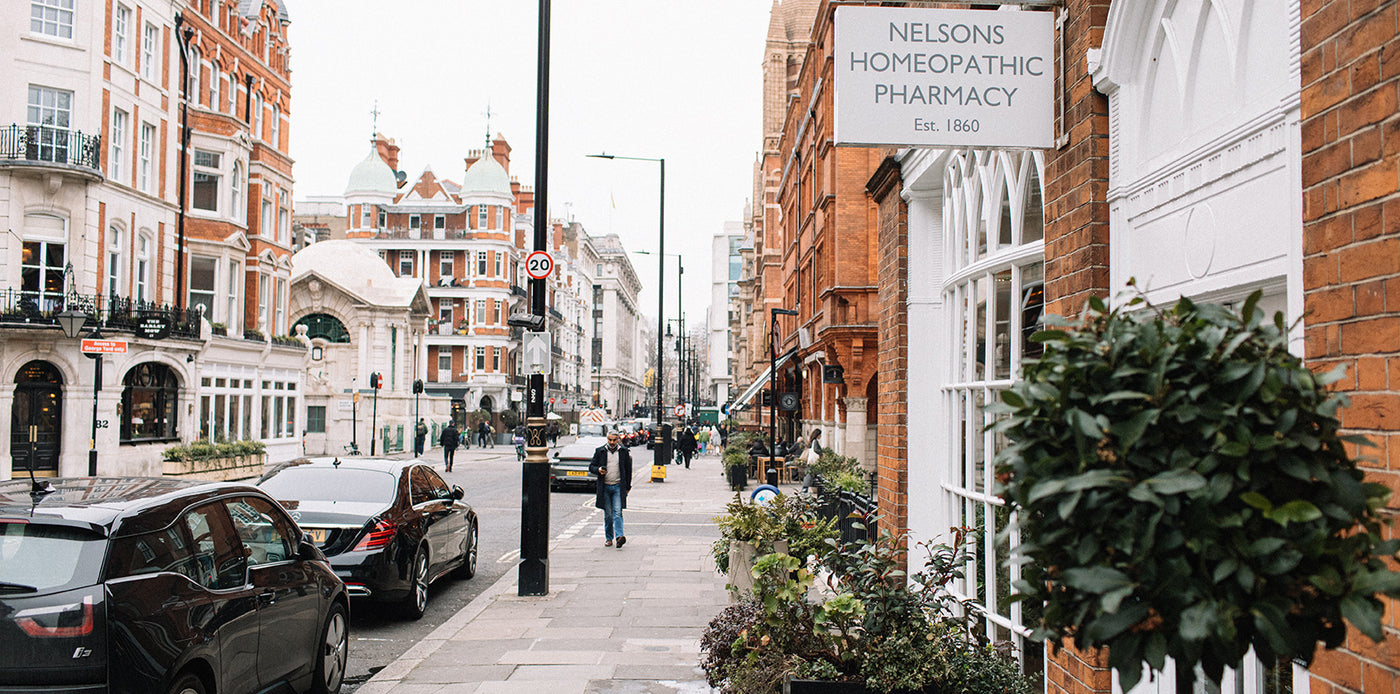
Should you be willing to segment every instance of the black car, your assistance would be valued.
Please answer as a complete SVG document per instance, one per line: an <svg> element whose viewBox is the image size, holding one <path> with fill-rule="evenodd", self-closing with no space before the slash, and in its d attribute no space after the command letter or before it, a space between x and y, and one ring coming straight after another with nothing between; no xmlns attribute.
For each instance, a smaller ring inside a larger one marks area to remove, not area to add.
<svg viewBox="0 0 1400 694"><path fill-rule="evenodd" d="M449 487L432 467L412 460L357 458L298 459L267 472L256 484L283 504L327 556L336 574L344 580L350 596L400 604L403 613L411 619L419 619L426 610L429 583L450 572L461 578L472 578L476 573L478 546L478 519L460 487Z"/></svg>
<svg viewBox="0 0 1400 694"><path fill-rule="evenodd" d="M28 480L0 481L0 692L126 694L224 694L291 689L298 692L334 693L340 691L348 652L348 594L323 555L270 496L247 484L198 482L167 478L97 478L41 480L39 490Z"/></svg>

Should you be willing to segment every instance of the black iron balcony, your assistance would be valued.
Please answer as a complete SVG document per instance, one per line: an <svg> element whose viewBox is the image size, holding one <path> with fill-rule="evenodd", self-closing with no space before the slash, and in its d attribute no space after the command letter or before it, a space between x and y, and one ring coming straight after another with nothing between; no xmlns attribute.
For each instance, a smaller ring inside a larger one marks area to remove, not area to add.
<svg viewBox="0 0 1400 694"><path fill-rule="evenodd" d="M54 166L77 169L101 178L100 158L101 148L101 137L96 135L86 135L79 131L49 126L25 125L12 125L0 129L0 166Z"/></svg>
<svg viewBox="0 0 1400 694"><path fill-rule="evenodd" d="M511 284L511 294L515 296L523 297L527 297L527 292L525 288L517 284Z"/></svg>
<svg viewBox="0 0 1400 694"><path fill-rule="evenodd" d="M163 319L170 327L170 336L194 339L200 338L201 310L198 306L185 309L120 297L108 297L101 295L63 294L7 289L0 291L0 327L39 326L49 325L58 326L57 314L72 308L87 314L88 318L83 327L85 333L97 328L106 331L135 333L140 324L151 319Z"/></svg>

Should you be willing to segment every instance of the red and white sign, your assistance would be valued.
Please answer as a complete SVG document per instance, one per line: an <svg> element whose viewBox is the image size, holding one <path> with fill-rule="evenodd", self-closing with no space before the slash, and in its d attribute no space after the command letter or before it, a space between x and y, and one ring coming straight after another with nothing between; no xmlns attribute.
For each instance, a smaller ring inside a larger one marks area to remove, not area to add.
<svg viewBox="0 0 1400 694"><path fill-rule="evenodd" d="M81 343L81 352L85 354L123 354L127 353L128 342L121 340L83 339Z"/></svg>
<svg viewBox="0 0 1400 694"><path fill-rule="evenodd" d="M530 253L526 259L526 267L528 276L533 279L546 279L551 273L554 266L554 262L551 255L545 251L537 250Z"/></svg>
<svg viewBox="0 0 1400 694"><path fill-rule="evenodd" d="M674 407L674 415L677 417L684 417L686 414L686 406L683 404L679 404Z"/></svg>

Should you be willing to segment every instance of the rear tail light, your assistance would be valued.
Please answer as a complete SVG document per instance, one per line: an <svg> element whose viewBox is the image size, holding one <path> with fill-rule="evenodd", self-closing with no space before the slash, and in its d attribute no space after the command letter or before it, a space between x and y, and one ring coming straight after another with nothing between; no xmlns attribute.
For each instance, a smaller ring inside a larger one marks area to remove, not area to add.
<svg viewBox="0 0 1400 694"><path fill-rule="evenodd" d="M69 638L88 635L93 631L94 625L93 598L88 596L78 603L26 609L16 612L12 617L16 624L29 636L39 638Z"/></svg>
<svg viewBox="0 0 1400 694"><path fill-rule="evenodd" d="M384 520L378 522L359 542L351 551L367 551L380 549L390 544L397 531L397 525L390 521Z"/></svg>

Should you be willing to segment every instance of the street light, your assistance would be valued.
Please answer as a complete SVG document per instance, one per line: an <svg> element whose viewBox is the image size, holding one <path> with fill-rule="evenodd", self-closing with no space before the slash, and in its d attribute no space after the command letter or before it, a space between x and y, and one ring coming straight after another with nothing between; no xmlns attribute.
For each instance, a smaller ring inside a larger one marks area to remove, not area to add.
<svg viewBox="0 0 1400 694"><path fill-rule="evenodd" d="M645 161L650 161L659 163L660 185L659 212L658 261L658 302L656 359L657 363L656 382L658 386L656 392L656 418L659 432L664 418L662 391L660 385L663 381L663 346L661 338L664 331L664 298L665 240L664 226L665 176L665 158L632 157L599 153L585 156L594 158ZM664 452L669 456L669 450Z"/></svg>
<svg viewBox="0 0 1400 694"><path fill-rule="evenodd" d="M98 425L98 394L101 390L102 368L102 357L100 353L86 355L94 359L95 366L94 377L94 391L88 469L88 476L97 476L97 453L95 444ZM77 337L88 318L86 313L71 308L60 313L56 317L66 337L71 339ZM101 335L96 325L87 339L100 339Z"/></svg>
<svg viewBox="0 0 1400 694"><path fill-rule="evenodd" d="M778 395L776 387L777 383L776 362L778 338L778 332L776 318L780 315L795 316L799 314L794 310L774 307L770 309L770 427L770 466L772 457L776 455L776 415ZM771 484L776 483L775 479L766 480Z"/></svg>

